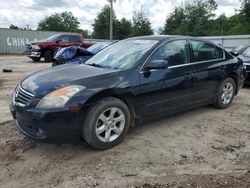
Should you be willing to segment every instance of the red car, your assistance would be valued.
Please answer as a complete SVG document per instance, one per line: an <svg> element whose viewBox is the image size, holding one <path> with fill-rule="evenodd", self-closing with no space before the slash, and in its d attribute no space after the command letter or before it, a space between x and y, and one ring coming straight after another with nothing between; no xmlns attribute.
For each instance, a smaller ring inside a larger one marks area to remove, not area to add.
<svg viewBox="0 0 250 188"><path fill-rule="evenodd" d="M73 46L80 46L86 48L90 47L93 43L85 43L81 34L58 34L50 37L44 41L30 42L32 43L26 44L26 52L25 50L26 55L34 61L39 62L41 58L44 58L46 62L51 62L53 59L53 55L55 51L62 47Z"/></svg>

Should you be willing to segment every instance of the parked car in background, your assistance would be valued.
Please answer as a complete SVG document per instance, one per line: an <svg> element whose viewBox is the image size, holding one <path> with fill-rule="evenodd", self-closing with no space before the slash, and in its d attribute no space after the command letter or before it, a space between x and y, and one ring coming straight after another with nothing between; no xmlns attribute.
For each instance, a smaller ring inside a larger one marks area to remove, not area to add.
<svg viewBox="0 0 250 188"><path fill-rule="evenodd" d="M113 43L114 42L99 42L86 49L81 47L75 46L67 47L59 49L56 53L53 59L54 59L52 65L53 66L54 66L71 63L75 63L77 64L82 63L93 56L100 51Z"/></svg>
<svg viewBox="0 0 250 188"><path fill-rule="evenodd" d="M243 66L242 62L220 47L208 41L193 37L171 36L146 36L126 39L116 43L98 53L83 64L64 65L46 69L31 75L20 82L13 93L10 108L17 127L24 134L34 139L41 140L62 140L83 138L87 143L96 148L103 149L110 148L120 143L124 138L130 126L135 126L136 122L169 115L182 111L193 109L205 105L212 104L222 109L229 107L243 84Z"/></svg>
<svg viewBox="0 0 250 188"><path fill-rule="evenodd" d="M26 44L26 52L25 50L26 55L34 61L39 62L41 58L44 58L46 62L51 62L53 59L54 52L55 52L60 48L70 46L80 46L86 48L90 47L93 43L85 43L81 34L58 34L50 37L44 41L30 42L32 43Z"/></svg>
<svg viewBox="0 0 250 188"><path fill-rule="evenodd" d="M238 56L243 62L243 64L246 68L246 73L247 73L246 77L245 84L248 84L249 86L250 82L250 47L248 47L243 53Z"/></svg>
<svg viewBox="0 0 250 188"><path fill-rule="evenodd" d="M230 49L230 53L234 55L235 56L237 56L243 53L249 46L250 45L242 45L238 46L234 48L231 50Z"/></svg>

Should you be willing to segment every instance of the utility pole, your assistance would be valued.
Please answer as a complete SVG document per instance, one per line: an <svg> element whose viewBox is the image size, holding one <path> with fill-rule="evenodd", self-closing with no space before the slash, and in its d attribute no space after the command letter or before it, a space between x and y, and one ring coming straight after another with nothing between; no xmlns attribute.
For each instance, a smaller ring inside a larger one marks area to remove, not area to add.
<svg viewBox="0 0 250 188"><path fill-rule="evenodd" d="M110 1L110 41L114 40L113 39L113 2L117 1L115 0L108 0L109 3Z"/></svg>

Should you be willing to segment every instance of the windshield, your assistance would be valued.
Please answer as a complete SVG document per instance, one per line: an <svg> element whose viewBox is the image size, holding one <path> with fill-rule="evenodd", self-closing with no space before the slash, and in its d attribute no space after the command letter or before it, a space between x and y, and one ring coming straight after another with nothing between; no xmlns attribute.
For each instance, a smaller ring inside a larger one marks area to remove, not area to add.
<svg viewBox="0 0 250 188"><path fill-rule="evenodd" d="M59 35L54 35L50 36L50 37L45 40L49 42L56 40L57 39Z"/></svg>
<svg viewBox="0 0 250 188"><path fill-rule="evenodd" d="M93 64L100 67L115 69L125 69L133 67L144 54L158 42L157 40L147 40L131 39L127 39L129 40L124 40L108 47L101 51L86 62L86 64Z"/></svg>
<svg viewBox="0 0 250 188"><path fill-rule="evenodd" d="M248 47L242 54L246 56L250 56L250 47Z"/></svg>
<svg viewBox="0 0 250 188"><path fill-rule="evenodd" d="M89 50L91 52L95 54L96 53L100 51L111 44L111 42L102 42L95 44L91 46L88 48L86 49Z"/></svg>

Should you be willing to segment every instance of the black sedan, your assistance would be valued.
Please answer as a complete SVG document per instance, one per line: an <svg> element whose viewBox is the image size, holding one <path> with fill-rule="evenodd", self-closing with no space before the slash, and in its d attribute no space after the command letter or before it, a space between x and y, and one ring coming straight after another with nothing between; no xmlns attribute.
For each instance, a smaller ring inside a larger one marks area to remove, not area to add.
<svg viewBox="0 0 250 188"><path fill-rule="evenodd" d="M250 83L250 47L248 47L242 54L238 56L243 62L243 64L246 68L247 77L246 78L245 83L249 85Z"/></svg>
<svg viewBox="0 0 250 188"><path fill-rule="evenodd" d="M32 75L20 82L13 92L10 108L17 127L24 134L33 139L40 140L80 139L84 139L87 143L96 148L105 149L110 148L120 143L124 138L129 128L145 120L165 116L205 105L212 104L222 109L229 107L243 83L243 64L222 48L208 41L196 38L176 36L148 36L126 39L106 48L90 59L84 64L60 66L43 70Z"/></svg>

